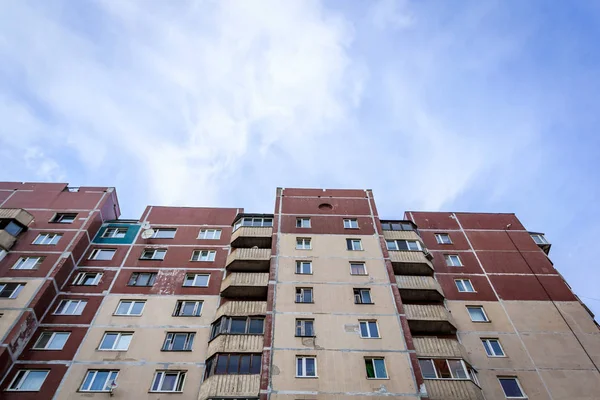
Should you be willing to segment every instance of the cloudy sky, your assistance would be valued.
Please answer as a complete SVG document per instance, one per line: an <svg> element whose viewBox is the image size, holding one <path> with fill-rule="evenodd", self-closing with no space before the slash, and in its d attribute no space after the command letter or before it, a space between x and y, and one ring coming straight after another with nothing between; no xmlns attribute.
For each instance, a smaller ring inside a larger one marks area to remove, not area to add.
<svg viewBox="0 0 600 400"><path fill-rule="evenodd" d="M318 187L373 188L383 217L401 217L404 210L433 210L515 212L529 229L545 232L553 245L551 255L555 265L596 313L600 313L600 270L594 249L600 230L599 203L600 100L600 3L593 1L566 2L528 1L267 1L22 1L7 1L0 12L0 180L63 181L75 186L117 186L124 217L139 218L145 205L234 206L257 212L271 212L276 187Z"/></svg>

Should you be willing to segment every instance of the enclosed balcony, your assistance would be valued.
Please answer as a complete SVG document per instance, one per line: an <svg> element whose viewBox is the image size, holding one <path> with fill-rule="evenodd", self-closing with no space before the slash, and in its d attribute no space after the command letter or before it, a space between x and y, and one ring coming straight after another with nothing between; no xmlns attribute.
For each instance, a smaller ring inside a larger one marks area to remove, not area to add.
<svg viewBox="0 0 600 400"><path fill-rule="evenodd" d="M434 272L433 266L430 260L428 259L423 251L400 251L390 250L389 254L395 274L400 275L425 275L432 276Z"/></svg>
<svg viewBox="0 0 600 400"><path fill-rule="evenodd" d="M267 301L228 301L220 306L217 310L215 317L215 320L222 316L246 316L265 315L267 311Z"/></svg>
<svg viewBox="0 0 600 400"><path fill-rule="evenodd" d="M426 333L427 334L451 334L457 331L449 313L443 305L434 305L428 304L424 305L418 304L403 304L410 329L412 334Z"/></svg>
<svg viewBox="0 0 600 400"><path fill-rule="evenodd" d="M416 231L412 230L399 231L397 230L384 230L383 233L385 240L414 240L422 241L421 237L418 235Z"/></svg>
<svg viewBox="0 0 600 400"><path fill-rule="evenodd" d="M212 398L236 398L245 397L258 398L260 390L260 374L253 374L251 375L212 375L205 379L200 388L199 400L204 400Z"/></svg>
<svg viewBox="0 0 600 400"><path fill-rule="evenodd" d="M262 353L264 345L264 336L259 334L221 334L213 339L209 344L207 352L207 358L208 358L217 353Z"/></svg>
<svg viewBox="0 0 600 400"><path fill-rule="evenodd" d="M250 248L254 247L263 248L271 248L272 236L273 227L261 227L241 226L234 231L231 238L231 246L237 248Z"/></svg>
<svg viewBox="0 0 600 400"><path fill-rule="evenodd" d="M11 249L20 233L27 229L27 226L33 221L34 217L30 213L23 209L0 208L0 250L4 250L7 251Z"/></svg>
<svg viewBox="0 0 600 400"><path fill-rule="evenodd" d="M444 296L440 285L434 277L430 276L397 275L396 280L399 290L403 302L443 302Z"/></svg>
<svg viewBox="0 0 600 400"><path fill-rule="evenodd" d="M232 272L223 280L221 288L221 294L223 297L236 298L254 298L264 300L266 300L268 287L269 273L254 273Z"/></svg>
<svg viewBox="0 0 600 400"><path fill-rule="evenodd" d="M472 380L459 380L429 379L425 379L425 384L429 400L484 400L484 398L481 390Z"/></svg>
<svg viewBox="0 0 600 400"><path fill-rule="evenodd" d="M237 248L228 255L226 265L226 269L231 272L268 272L270 267L271 249L263 248Z"/></svg>
<svg viewBox="0 0 600 400"><path fill-rule="evenodd" d="M544 234L543 233L533 232L529 232L530 235L533 240L538 246L541 249L548 255L551 247L551 243L546 239Z"/></svg>
<svg viewBox="0 0 600 400"><path fill-rule="evenodd" d="M465 358L466 352L464 348L456 339L448 338L440 338L433 336L429 336L427 337L413 337L413 343L416 351L417 357L438 358Z"/></svg>

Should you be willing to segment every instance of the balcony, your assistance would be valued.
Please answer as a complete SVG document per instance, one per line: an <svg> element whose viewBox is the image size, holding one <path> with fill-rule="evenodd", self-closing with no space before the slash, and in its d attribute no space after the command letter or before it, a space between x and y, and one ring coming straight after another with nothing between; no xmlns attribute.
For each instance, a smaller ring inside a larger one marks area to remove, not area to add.
<svg viewBox="0 0 600 400"><path fill-rule="evenodd" d="M551 247L551 242L550 244L543 233L532 232L528 232L533 240L538 246L541 249L548 255L550 251Z"/></svg>
<svg viewBox="0 0 600 400"><path fill-rule="evenodd" d="M267 301L228 301L220 306L217 310L215 317L215 320L222 316L251 316L266 315L267 311Z"/></svg>
<svg viewBox="0 0 600 400"><path fill-rule="evenodd" d="M257 334L221 334L214 338L209 344L206 358L209 358L216 353L262 353L264 345L264 336Z"/></svg>
<svg viewBox="0 0 600 400"><path fill-rule="evenodd" d="M405 311L409 326L412 334L424 333L429 334L451 334L457 332L449 313L443 305L434 305L404 304Z"/></svg>
<svg viewBox="0 0 600 400"><path fill-rule="evenodd" d="M416 350L417 357L432 358L465 358L466 352L463 346L455 339L431 337L413 337L413 343Z"/></svg>
<svg viewBox="0 0 600 400"><path fill-rule="evenodd" d="M425 379L425 384L429 400L484 400L484 398L481 390L475 383L470 380L454 380L432 379Z"/></svg>
<svg viewBox="0 0 600 400"><path fill-rule="evenodd" d="M401 275L397 275L396 280L399 290L403 302L441 302L445 299L440 284L431 276L421 276Z"/></svg>
<svg viewBox="0 0 600 400"><path fill-rule="evenodd" d="M416 240L422 242L422 238L414 230L410 231L398 231L384 230L383 235L386 240Z"/></svg>
<svg viewBox="0 0 600 400"><path fill-rule="evenodd" d="M271 248L272 235L273 227L249 227L243 226L240 227L232 233L231 242L231 246L237 248L250 248L254 247L263 248Z"/></svg>
<svg viewBox="0 0 600 400"><path fill-rule="evenodd" d="M400 251L390 250L389 254L395 274L400 275L425 275L432 276L434 272L433 266L429 259L425 255L422 251Z"/></svg>
<svg viewBox="0 0 600 400"><path fill-rule="evenodd" d="M227 258L226 269L231 272L268 272L270 267L271 248L237 248L231 252Z"/></svg>
<svg viewBox="0 0 600 400"><path fill-rule="evenodd" d="M263 300L266 300L268 287L269 273L250 273L232 272L234 273L229 273L222 283L221 290L221 294L223 297L248 298L255 298Z"/></svg>
<svg viewBox="0 0 600 400"><path fill-rule="evenodd" d="M214 397L224 397L228 398L243 397L258 397L260 390L260 374L254 375L213 375L207 378L201 385L200 390L199 400L205 400Z"/></svg>
<svg viewBox="0 0 600 400"><path fill-rule="evenodd" d="M14 244L18 235L23 231L26 230L28 225L33 221L34 217L30 213L23 209L0 208L0 250L10 250Z"/></svg>

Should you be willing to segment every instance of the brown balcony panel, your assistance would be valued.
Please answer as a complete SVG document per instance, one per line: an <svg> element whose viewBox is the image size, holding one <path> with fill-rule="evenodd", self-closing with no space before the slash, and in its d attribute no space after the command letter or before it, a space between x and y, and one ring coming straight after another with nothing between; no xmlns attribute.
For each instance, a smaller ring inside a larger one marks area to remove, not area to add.
<svg viewBox="0 0 600 400"><path fill-rule="evenodd" d="M260 375L256 374L257 375L214 375L207 378L201 385L200 390L199 400L203 400L214 397L258 397L260 390Z"/></svg>
<svg viewBox="0 0 600 400"><path fill-rule="evenodd" d="M422 251L389 251L389 254L395 274L400 275L425 275L432 276L434 272L433 266Z"/></svg>
<svg viewBox="0 0 600 400"><path fill-rule="evenodd" d="M383 235L386 240L416 240L422 242L422 240L420 236L414 231L394 231L384 230Z"/></svg>
<svg viewBox="0 0 600 400"><path fill-rule="evenodd" d="M272 234L272 227L240 227L232 234L231 241L231 246L237 248L250 248L254 247L263 248L271 248Z"/></svg>
<svg viewBox="0 0 600 400"><path fill-rule="evenodd" d="M420 333L433 334L451 334L456 332L456 329L448 312L443 305L434 305L404 304L405 311L411 333L416 334Z"/></svg>
<svg viewBox="0 0 600 400"><path fill-rule="evenodd" d="M484 400L484 398L480 388L476 384L469 380L458 380L426 379L425 384L427 390L428 398L431 400Z"/></svg>
<svg viewBox="0 0 600 400"><path fill-rule="evenodd" d="M270 267L271 250L263 248L237 248L231 252L227 258L227 262L226 267L228 271L237 272L268 272Z"/></svg>
<svg viewBox="0 0 600 400"><path fill-rule="evenodd" d="M397 275L396 279L401 297L404 302L441 302L444 300L444 296L441 287L437 281L431 276L405 275Z"/></svg>
<svg viewBox="0 0 600 400"><path fill-rule="evenodd" d="M30 213L23 209L4 208L0 208L0 219L13 219L22 225L26 227L33 221L34 217Z"/></svg>
<svg viewBox="0 0 600 400"><path fill-rule="evenodd" d="M217 310L215 317L215 320L222 316L255 316L266 315L267 311L267 301L228 301L220 306Z"/></svg>
<svg viewBox="0 0 600 400"><path fill-rule="evenodd" d="M230 272L223 282L221 288L221 294L223 297L236 298L255 298L263 300L266 300L267 294L269 275L268 273L256 273Z"/></svg>
<svg viewBox="0 0 600 400"><path fill-rule="evenodd" d="M432 337L413 337L413 341L417 356L427 358L465 358L466 353L464 348L456 339Z"/></svg>
<svg viewBox="0 0 600 400"><path fill-rule="evenodd" d="M206 358L209 358L216 353L262 353L264 345L264 336L255 334L251 335L241 334L221 334L213 339L209 344Z"/></svg>

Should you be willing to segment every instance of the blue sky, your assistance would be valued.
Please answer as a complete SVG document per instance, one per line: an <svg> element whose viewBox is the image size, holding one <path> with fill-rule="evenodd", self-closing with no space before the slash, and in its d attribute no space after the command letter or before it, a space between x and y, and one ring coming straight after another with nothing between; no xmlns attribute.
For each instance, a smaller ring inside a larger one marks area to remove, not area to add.
<svg viewBox="0 0 600 400"><path fill-rule="evenodd" d="M431 210L515 212L529 229L545 232L553 245L551 258L578 295L600 299L598 261L594 250L598 229L600 139L599 135L600 61L598 53L600 2L495 1L199 1L80 1L11 1L0 14L0 134L1 180L64 181L74 185L117 186L124 217L138 218L146 204L245 207L248 211L267 212L272 210L276 187L345 187L374 189L381 216L401 217L404 210ZM587 305L600 315L600 302L586 298Z"/></svg>

